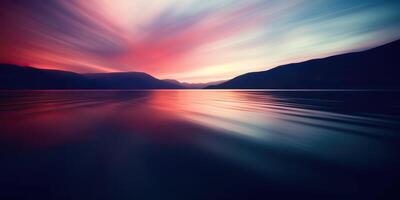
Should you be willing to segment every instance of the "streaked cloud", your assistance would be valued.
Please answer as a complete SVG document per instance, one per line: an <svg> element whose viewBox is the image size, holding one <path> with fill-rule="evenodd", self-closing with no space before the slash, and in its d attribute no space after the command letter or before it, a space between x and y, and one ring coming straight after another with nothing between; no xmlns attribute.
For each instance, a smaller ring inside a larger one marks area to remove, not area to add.
<svg viewBox="0 0 400 200"><path fill-rule="evenodd" d="M394 0L312 0L290 0L286 1L270 0L251 0L247 1L229 0L212 1L188 0L141 1L133 0L2 0L0 10L1 14L0 23L0 62L31 65L39 67L69 70L79 72L126 71L143 71L161 78L174 78L182 81L199 82L227 79L245 72L269 69L276 65L369 48L400 38L400 1Z"/></svg>

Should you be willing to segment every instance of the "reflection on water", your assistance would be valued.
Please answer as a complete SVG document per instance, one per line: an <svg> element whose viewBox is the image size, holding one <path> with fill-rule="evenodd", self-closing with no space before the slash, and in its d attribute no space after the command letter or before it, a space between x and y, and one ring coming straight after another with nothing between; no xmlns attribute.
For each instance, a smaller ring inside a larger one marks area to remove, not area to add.
<svg viewBox="0 0 400 200"><path fill-rule="evenodd" d="M382 198L395 193L399 170L400 94L395 92L339 91L55 91L15 92L0 92L0 164L0 185L6 198L25 198L46 197L60 199L195 199L236 199L277 197L284 198L289 197Z"/></svg>

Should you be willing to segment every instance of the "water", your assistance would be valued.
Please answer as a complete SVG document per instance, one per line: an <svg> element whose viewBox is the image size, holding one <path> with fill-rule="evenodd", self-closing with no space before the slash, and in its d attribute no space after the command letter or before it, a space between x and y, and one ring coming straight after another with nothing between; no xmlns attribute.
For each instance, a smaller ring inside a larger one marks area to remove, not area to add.
<svg viewBox="0 0 400 200"><path fill-rule="evenodd" d="M28 91L20 92L4 91L0 93L0 199L205 199L209 199L328 198L343 199L349 198L382 199L396 198L400 175L400 93L390 91L230 91L185 90L181 91Z"/></svg>

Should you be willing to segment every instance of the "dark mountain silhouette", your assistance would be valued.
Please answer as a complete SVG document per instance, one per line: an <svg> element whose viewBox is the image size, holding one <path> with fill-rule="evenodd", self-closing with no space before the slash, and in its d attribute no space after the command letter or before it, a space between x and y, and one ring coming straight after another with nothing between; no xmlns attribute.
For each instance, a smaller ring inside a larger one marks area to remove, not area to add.
<svg viewBox="0 0 400 200"><path fill-rule="evenodd" d="M361 52L340 55L298 63L280 66L267 71L248 73L237 77L223 83L206 87L209 89L400 89L400 57L398 58L400 50L400 40L375 48ZM80 74L66 71L42 69L5 64L0 64L0 89L105 89L171 89L194 88L201 88L213 83L199 84L193 84L183 83L173 80L160 80L144 73L134 72L112 73Z"/></svg>
<svg viewBox="0 0 400 200"><path fill-rule="evenodd" d="M65 71L41 69L30 67L24 67L7 64L0 64L0 89L31 89L36 90L43 89L41 90L52 89L182 89L183 87L179 85L157 79L147 74L136 72L113 73L81 74Z"/></svg>
<svg viewBox="0 0 400 200"><path fill-rule="evenodd" d="M237 77L221 84L207 87L209 89L400 89L400 40L388 44L362 52L344 54L321 59L317 59L304 62L280 66L267 71L248 73Z"/></svg>
<svg viewBox="0 0 400 200"><path fill-rule="evenodd" d="M96 88L109 89L181 89L185 88L180 85L157 79L154 77L148 74L140 72L121 72L119 73L103 73L89 74L85 74L85 77L89 79L93 83L94 83Z"/></svg>

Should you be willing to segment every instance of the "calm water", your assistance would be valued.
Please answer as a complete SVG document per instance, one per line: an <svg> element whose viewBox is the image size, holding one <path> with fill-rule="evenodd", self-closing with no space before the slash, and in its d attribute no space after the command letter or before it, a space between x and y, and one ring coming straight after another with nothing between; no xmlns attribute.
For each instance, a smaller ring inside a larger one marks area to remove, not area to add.
<svg viewBox="0 0 400 200"><path fill-rule="evenodd" d="M359 198L384 199L395 198L400 178L400 92L332 91L61 91L7 92L2 91L0 97L0 199L224 199L311 198Z"/></svg>

